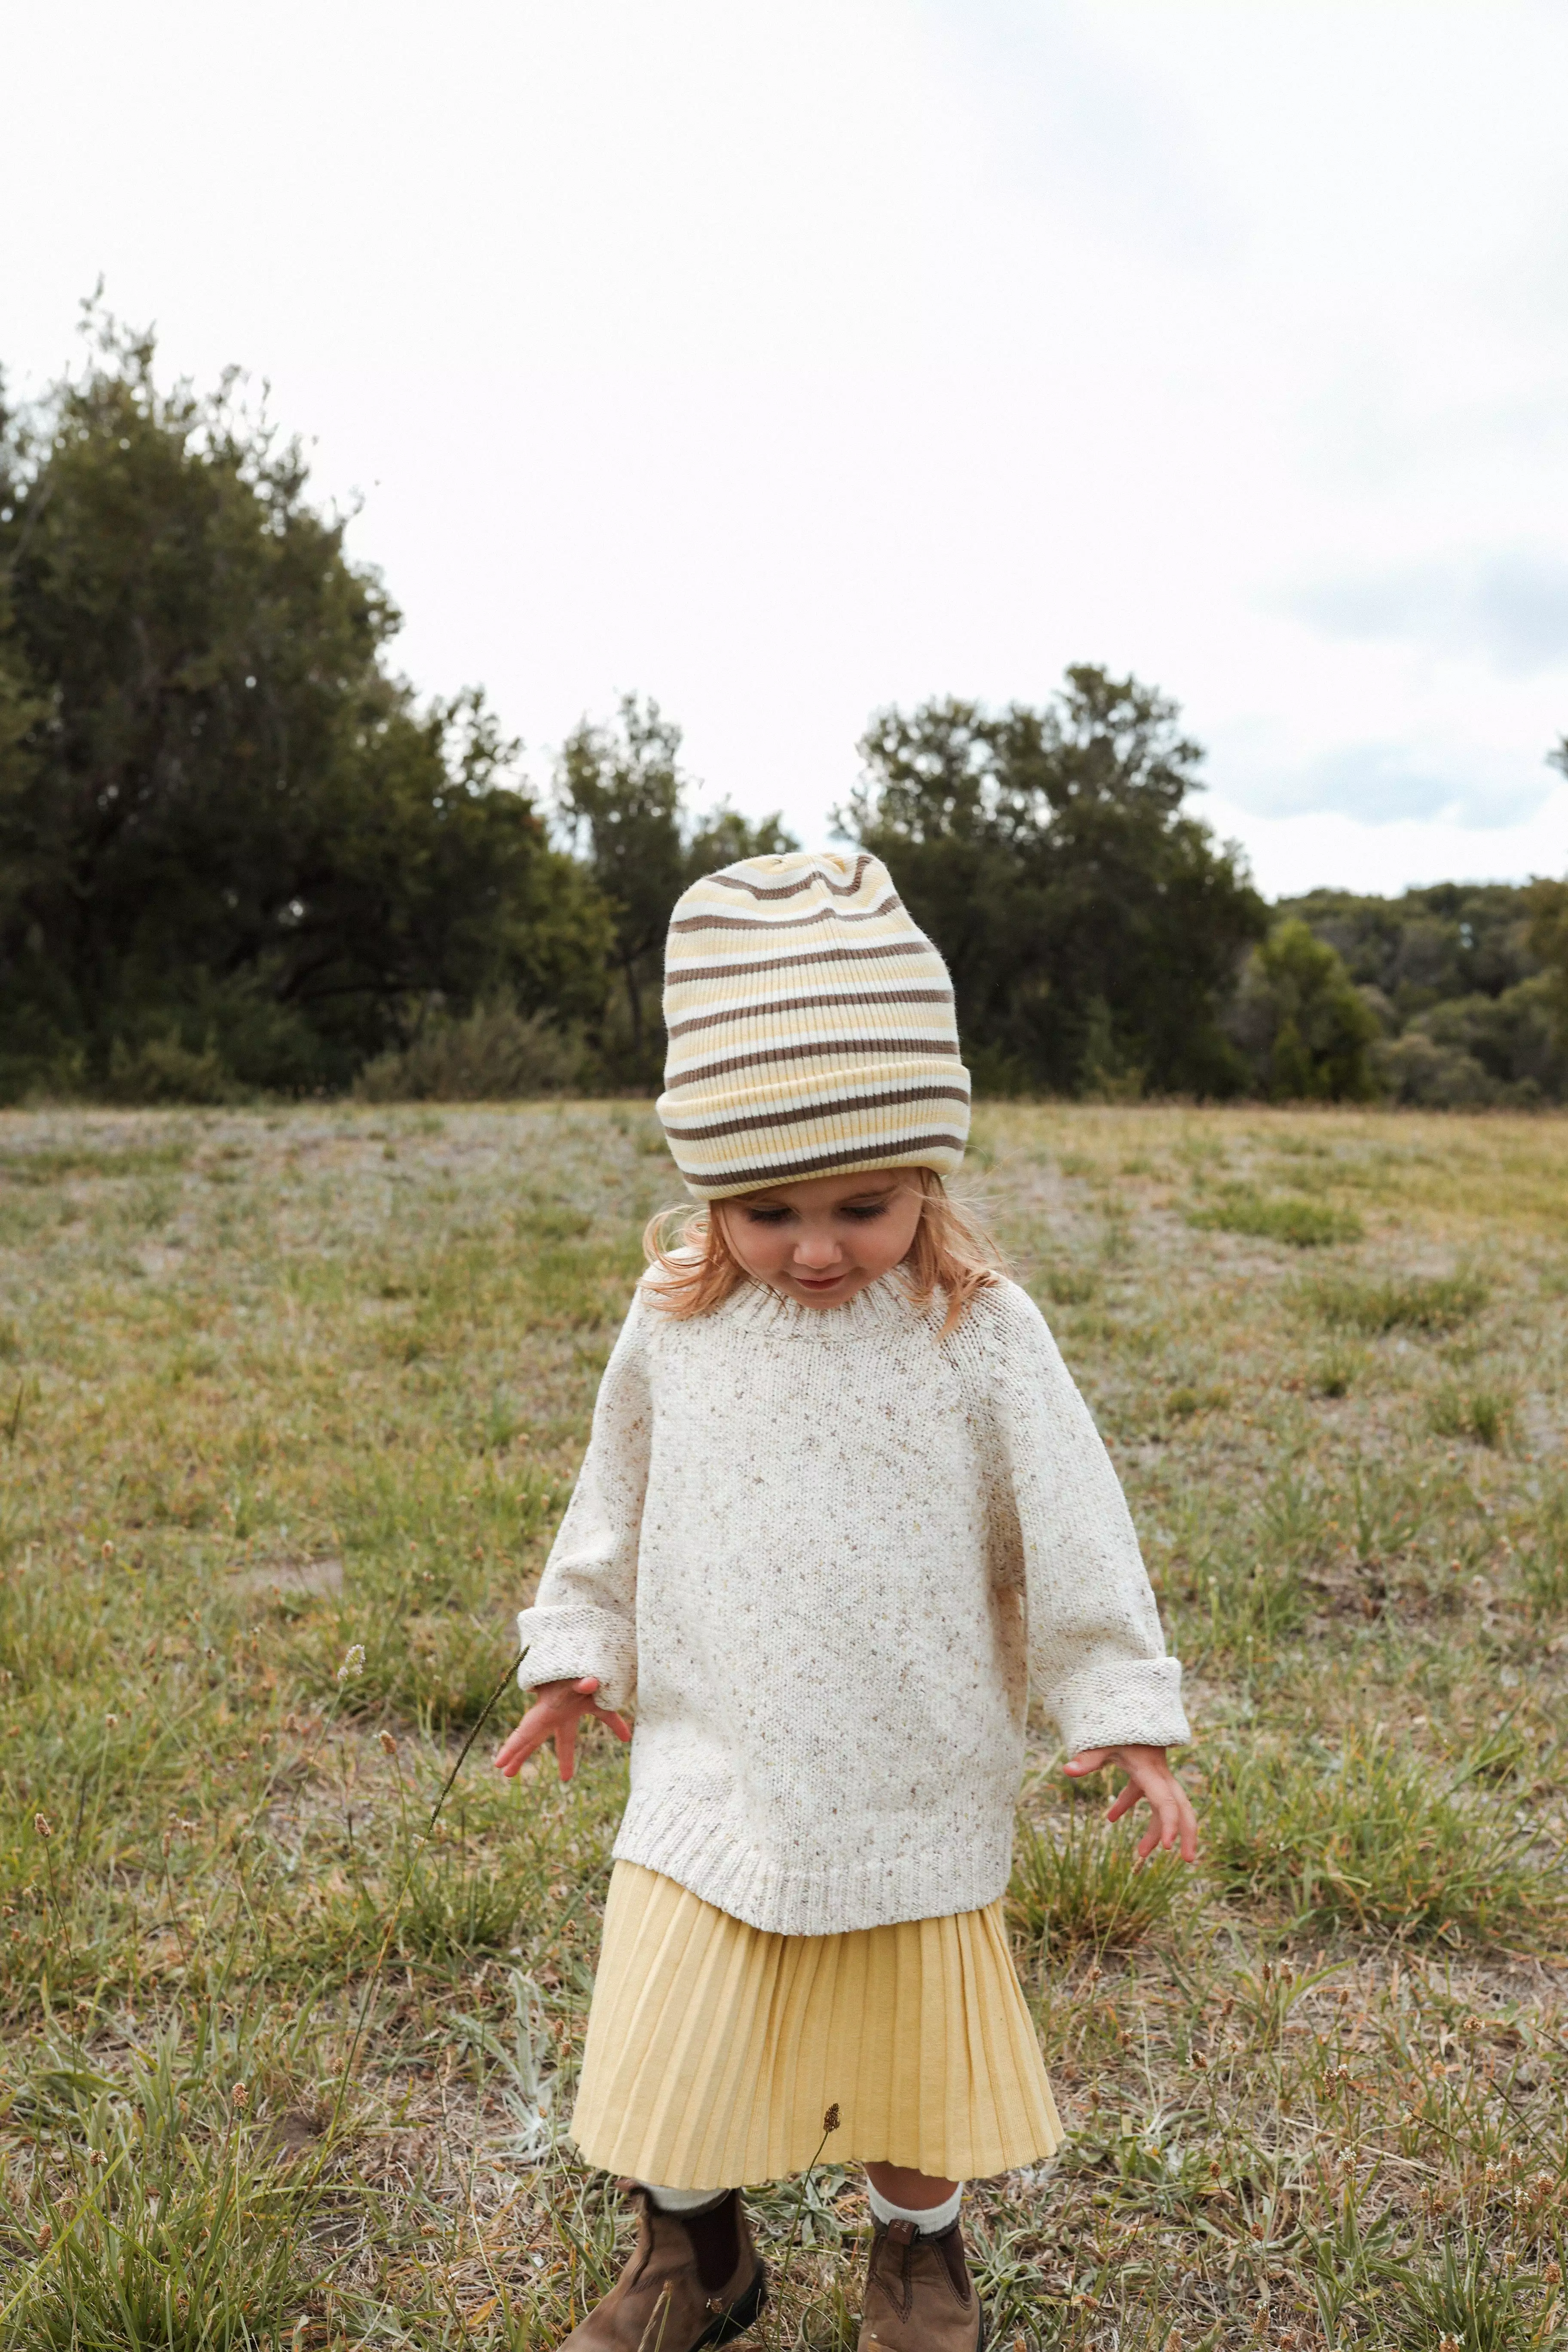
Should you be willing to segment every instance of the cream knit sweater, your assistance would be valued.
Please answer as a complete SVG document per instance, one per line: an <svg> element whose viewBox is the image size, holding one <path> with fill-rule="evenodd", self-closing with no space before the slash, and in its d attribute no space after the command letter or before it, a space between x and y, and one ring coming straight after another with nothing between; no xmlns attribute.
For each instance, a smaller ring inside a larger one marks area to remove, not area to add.
<svg viewBox="0 0 1568 2352"><path fill-rule="evenodd" d="M1168 1655L1121 1485L1039 1312L1010 1282L980 1293L954 1333L939 1341L942 1308L921 1314L895 1276L837 1309L805 1308L751 1284L712 1315L677 1322L637 1295L605 1370L583 1470L531 1607L520 1616L525 1685L593 1674L608 1706L637 1705L629 1801L614 1853L669 1876L722 1911L767 1931L815 1935L980 1908L1005 1888L1031 1684L1068 1747L1185 1739L1178 1663Z"/></svg>

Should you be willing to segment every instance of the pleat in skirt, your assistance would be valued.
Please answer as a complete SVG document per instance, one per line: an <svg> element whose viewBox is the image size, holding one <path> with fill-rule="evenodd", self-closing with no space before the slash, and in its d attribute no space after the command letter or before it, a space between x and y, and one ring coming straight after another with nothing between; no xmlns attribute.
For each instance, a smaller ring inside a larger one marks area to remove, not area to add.
<svg viewBox="0 0 1568 2352"><path fill-rule="evenodd" d="M784 2177L814 2160L885 2162L943 2179L982 2179L1050 2157L1063 2134L1006 1937L1001 1902L973 1912L814 1937L764 1933L718 1910L664 1875L622 1862L614 1866L572 2136L589 2164L668 2188L719 2189Z"/></svg>

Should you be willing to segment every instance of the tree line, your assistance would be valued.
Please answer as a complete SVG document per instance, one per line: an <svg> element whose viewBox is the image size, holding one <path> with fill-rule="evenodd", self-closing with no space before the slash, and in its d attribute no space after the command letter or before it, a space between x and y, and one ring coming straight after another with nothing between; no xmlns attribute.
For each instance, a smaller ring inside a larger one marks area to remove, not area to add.
<svg viewBox="0 0 1568 2352"><path fill-rule="evenodd" d="M210 395L158 383L153 342L92 313L89 363L29 406L0 405L0 1101L48 1092L163 1102L342 1092L439 1094L652 1088L662 1060L659 973L669 908L691 878L738 857L793 845L780 820L703 808L680 762L680 730L653 701L627 696L611 721L582 724L562 748L548 796L526 786L515 744L479 691L422 704L389 660L400 617L376 572L347 556L343 520L311 501L301 449L276 434L231 374ZM994 710L952 697L873 717L839 834L879 855L952 966L967 1055L983 1092L1530 1102L1568 1097L1568 884L1425 891L1392 902L1327 891L1271 909L1193 806L1202 757L1169 697L1136 679L1079 665L1047 700Z"/></svg>

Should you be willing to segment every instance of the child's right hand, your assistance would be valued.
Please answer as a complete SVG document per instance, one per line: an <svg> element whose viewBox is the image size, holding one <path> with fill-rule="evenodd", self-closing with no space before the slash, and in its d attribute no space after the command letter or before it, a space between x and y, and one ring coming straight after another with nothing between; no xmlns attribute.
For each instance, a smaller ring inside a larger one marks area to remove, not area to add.
<svg viewBox="0 0 1568 2352"><path fill-rule="evenodd" d="M579 1719L584 1714L608 1726L620 1740L630 1741L631 1730L618 1713L598 1707L594 1697L600 1685L595 1676L542 1684L534 1690L532 1705L494 1756L495 1767L507 1778L514 1778L524 1761L548 1739L554 1738L560 1780L565 1783L574 1776L576 1729Z"/></svg>

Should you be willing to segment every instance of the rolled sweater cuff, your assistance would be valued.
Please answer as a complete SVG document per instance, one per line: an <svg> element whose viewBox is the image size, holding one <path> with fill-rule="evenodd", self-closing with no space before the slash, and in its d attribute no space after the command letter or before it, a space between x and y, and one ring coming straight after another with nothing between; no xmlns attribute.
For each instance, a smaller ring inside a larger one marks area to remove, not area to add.
<svg viewBox="0 0 1568 2352"><path fill-rule="evenodd" d="M1078 1674L1053 1695L1054 1711L1062 1742L1069 1756L1089 1748L1125 1745L1173 1746L1189 1742L1192 1734L1180 1698L1182 1666L1177 1658L1161 1656L1143 1660L1100 1661Z"/></svg>
<svg viewBox="0 0 1568 2352"><path fill-rule="evenodd" d="M519 1685L531 1690L548 1683L595 1676L600 1685L596 1703L616 1709L631 1705L636 1690L637 1662L635 1633L619 1615L583 1604L533 1607L518 1614L519 1640L527 1651L519 1669Z"/></svg>

